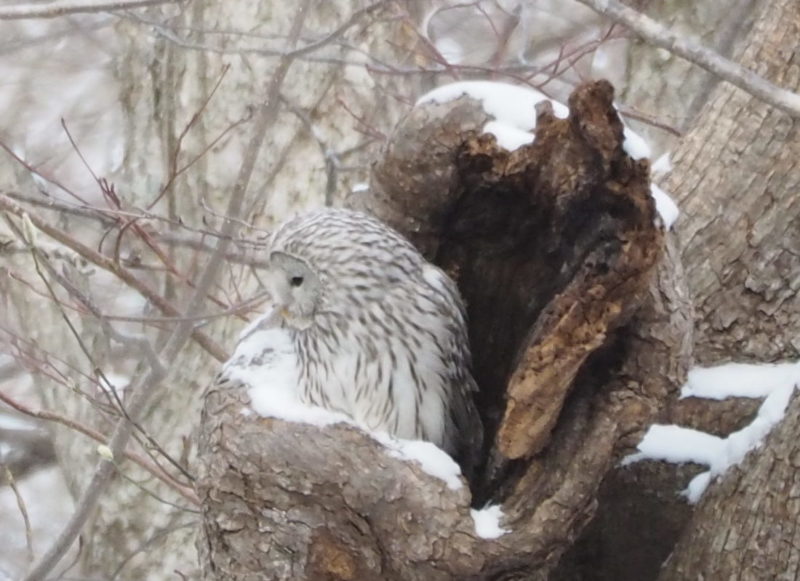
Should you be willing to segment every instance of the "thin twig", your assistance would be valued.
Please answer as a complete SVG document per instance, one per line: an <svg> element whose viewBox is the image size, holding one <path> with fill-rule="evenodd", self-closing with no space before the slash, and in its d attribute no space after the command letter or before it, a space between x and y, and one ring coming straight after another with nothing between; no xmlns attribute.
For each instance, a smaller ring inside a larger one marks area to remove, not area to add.
<svg viewBox="0 0 800 581"><path fill-rule="evenodd" d="M578 0L583 4L597 12L625 26L649 43L667 50L699 66L767 103L776 107L796 118L800 117L800 95L773 84L761 76L705 47L696 39L674 33L658 22L641 13L614 0Z"/></svg>
<svg viewBox="0 0 800 581"><path fill-rule="evenodd" d="M131 229L145 245L149 248L172 275L191 288L194 288L194 283L189 277L183 274L160 247L153 238L139 223L139 218L132 218L120 227L114 247L113 260L118 264L121 260L120 256L123 237L127 230ZM121 201L115 190L115 186L104 178L98 177L84 156L68 128L65 120L62 117L61 124L73 150L78 156L84 166L98 186L105 200L111 203L116 210L122 209ZM209 294L209 298L219 306L227 307L226 303ZM192 164L205 153L201 153L191 162ZM105 234L99 245L102 251L102 241L105 237ZM106 234L111 233L110 229ZM208 146L204 151L208 150Z"/></svg>
<svg viewBox="0 0 800 581"><path fill-rule="evenodd" d="M249 120L249 115L230 125L215 139L206 145L200 153L191 162L178 169L178 159L182 150L182 144L189 131L194 127L218 90L225 76L230 69L230 65L225 65L209 93L192 116L178 136L173 151L170 155L169 165L170 167L169 176L165 184L155 198L146 207L149 211L157 204L171 187L175 180L195 163L232 129Z"/></svg>
<svg viewBox="0 0 800 581"><path fill-rule="evenodd" d="M204 240L205 237L219 238L220 233L211 230L192 228L181 222L146 212L139 214L129 211L101 208L56 200L47 196L40 198L16 192L3 192L10 198L16 201L61 213L70 214L97 221L107 227L114 227L118 222L118 218L161 221L197 234L191 237L171 232L162 232L155 230L149 234L165 244L190 248L198 250L211 251L215 250L215 245ZM267 261L248 255L245 251L228 250L226 261L262 268L266 266ZM249 238L230 239L238 245L244 245L259 249L267 247L265 240ZM19 251L27 252L27 248L15 248L12 243L0 248L0 253ZM247 228L257 230L253 225L246 223ZM352 151L348 149L343 155ZM268 231L260 230L268 234Z"/></svg>
<svg viewBox="0 0 800 581"><path fill-rule="evenodd" d="M331 206L336 189L338 174L338 170L341 164L337 152L330 148L323 137L317 129L311 117L304 111L300 108L296 106L287 98L281 97L282 104L297 117L306 128L311 136L317 143L320 149L325 165L326 171L325 206Z"/></svg>
<svg viewBox="0 0 800 581"><path fill-rule="evenodd" d="M90 13L139 8L168 3L174 3L179 0L122 0L110 1L104 0L91 2L87 0L73 1L63 1L45 4L8 6L0 8L0 20L39 19L45 19L80 13Z"/></svg>
<svg viewBox="0 0 800 581"><path fill-rule="evenodd" d="M0 400L13 409L29 417L62 425L74 431L82 434L103 445L107 444L109 437L83 424L54 412L43 410L34 410L0 391ZM137 453L126 450L121 455L127 459L133 462L163 482L192 504L199 505L199 500L192 489L182 485L166 472Z"/></svg>
<svg viewBox="0 0 800 581"><path fill-rule="evenodd" d="M275 57L295 59L302 58L323 48L342 38L345 32L356 24L364 17L375 12L387 3L386 0L381 0L353 12L350 17L335 29L321 38L311 42L301 47L287 50L260 48L239 47L231 48L196 43L180 37L175 30L160 23L146 19L134 14L126 14L129 18L151 27L154 32L165 39L182 48L222 54L255 54L266 57Z"/></svg>
<svg viewBox="0 0 800 581"><path fill-rule="evenodd" d="M144 494L152 498L158 502L184 512L200 514L200 510L186 507L170 501L163 498L148 488L141 482L136 481L135 479L125 473L119 465L118 466L115 461L117 472L123 479L131 484L141 491Z"/></svg>
<svg viewBox="0 0 800 581"><path fill-rule="evenodd" d="M102 392L108 396L110 391L111 397L108 402L116 406L125 416L126 414L123 403L114 386L107 378L101 368L95 361L90 350L68 316L52 286L42 270L43 265L51 274L55 274L55 269L37 247L35 240L34 232L25 233L27 216L23 216L23 225L21 229L14 224L9 217L4 216L9 227L28 244L29 250L34 263L35 270L49 293L49 297L56 306L62 319L75 339L80 349L100 378L104 382L106 387Z"/></svg>
<svg viewBox="0 0 800 581"><path fill-rule="evenodd" d="M18 488L12 472L8 466L3 465L6 480L15 496L18 507L24 522L26 542L29 563L32 563L35 557L33 545L32 530L29 516L25 502Z"/></svg>
<svg viewBox="0 0 800 581"><path fill-rule="evenodd" d="M129 421L147 440L149 444L165 458L179 471L191 481L195 478L177 461L134 419L129 415L116 387L107 377L100 366L94 360L93 356L67 314L50 283L40 267L44 267L53 278L74 298L98 319L104 332L111 339L139 354L157 375L164 377L169 372L156 353L149 340L143 337L126 335L114 328L95 305L91 298L79 290L75 284L56 270L47 256L43 254L36 244L32 233L26 235L24 231L25 219L23 218L23 231L6 217L11 229L20 236L27 240L36 271L49 293L51 300L56 304L61 316L84 354L102 382L102 392L107 396L111 395L110 401L121 413L124 419Z"/></svg>
<svg viewBox="0 0 800 581"><path fill-rule="evenodd" d="M190 313L199 309L205 300L206 294L222 267L229 240L236 232L245 197L258 156L270 125L274 123L280 107L280 90L293 59L290 52L280 62L268 84L266 99L258 108L253 129L253 135L247 147L245 156L228 204L228 215L231 219L225 221L221 229L222 237L218 239L217 246L200 277L197 287L187 306L186 312ZM24 581L41 581L54 568L76 539L107 486L114 471L114 463L108 459L101 459L87 487L76 504L75 511L54 543L26 577ZM129 388L131 395L127 412L136 420L144 408L153 390L165 378L154 369L150 369L149 373L141 379L137 378ZM173 360L193 331L193 323L181 320L175 327L161 352L165 360ZM129 421L122 419L117 424L108 446L112 459L124 450L133 429ZM292 24L290 34L290 51L296 44L313 0L304 0L298 9Z"/></svg>
<svg viewBox="0 0 800 581"><path fill-rule="evenodd" d="M0 194L0 209L20 217L26 214L35 227L96 265L114 274L129 286L138 291L168 316L177 316L181 313L169 302L149 286L113 260L76 240L65 232L53 226L37 215L26 211L5 194ZM227 360L227 353L214 341L200 330L194 330L192 335L196 342L217 359L221 362Z"/></svg>
<svg viewBox="0 0 800 581"><path fill-rule="evenodd" d="M115 581L120 575L126 566L133 558L142 553L158 542L162 541L164 537L180 529L197 526L198 522L194 520L192 521L175 525L161 530L153 535L142 543L125 557L110 576L108 581Z"/></svg>

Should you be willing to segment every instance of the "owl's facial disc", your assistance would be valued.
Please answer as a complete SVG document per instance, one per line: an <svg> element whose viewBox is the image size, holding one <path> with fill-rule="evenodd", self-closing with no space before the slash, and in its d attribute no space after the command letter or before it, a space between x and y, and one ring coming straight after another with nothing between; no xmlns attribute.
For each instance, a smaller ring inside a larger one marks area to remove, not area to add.
<svg viewBox="0 0 800 581"><path fill-rule="evenodd" d="M289 325L301 329L307 328L312 324L314 315L318 306L321 292L321 287L319 278L307 262L294 256L281 252L274 252L270 255L268 280L269 290L276 305Z"/></svg>

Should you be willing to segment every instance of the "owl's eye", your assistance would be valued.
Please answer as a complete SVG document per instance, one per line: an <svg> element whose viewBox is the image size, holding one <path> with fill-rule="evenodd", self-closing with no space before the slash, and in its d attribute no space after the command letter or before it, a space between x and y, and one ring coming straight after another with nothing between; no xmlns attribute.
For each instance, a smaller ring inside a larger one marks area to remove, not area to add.
<svg viewBox="0 0 800 581"><path fill-rule="evenodd" d="M293 287L300 287L302 284L304 280L302 276L294 276L290 278L290 285Z"/></svg>

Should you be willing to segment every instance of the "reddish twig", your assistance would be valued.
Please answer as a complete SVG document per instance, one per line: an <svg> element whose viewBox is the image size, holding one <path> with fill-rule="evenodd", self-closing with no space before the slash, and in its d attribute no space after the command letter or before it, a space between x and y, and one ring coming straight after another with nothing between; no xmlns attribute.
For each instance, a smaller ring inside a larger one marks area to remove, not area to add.
<svg viewBox="0 0 800 581"><path fill-rule="evenodd" d="M57 413L45 410L34 410L0 391L0 401L17 411L29 417L49 422L57 423L92 439L100 444L106 445L109 440L107 436L85 425ZM153 475L194 505L199 505L199 500L192 489L179 483L165 471L143 457L133 452L125 450L122 455Z"/></svg>
<svg viewBox="0 0 800 581"><path fill-rule="evenodd" d="M114 274L124 282L138 291L155 305L164 313L171 316L180 316L180 311L149 286L125 269L118 263L76 240L61 230L52 226L37 215L26 211L5 194L0 194L0 209L20 217L26 214L35 227L96 265ZM227 353L215 342L201 331L195 330L191 332L194 340L219 361L227 361Z"/></svg>

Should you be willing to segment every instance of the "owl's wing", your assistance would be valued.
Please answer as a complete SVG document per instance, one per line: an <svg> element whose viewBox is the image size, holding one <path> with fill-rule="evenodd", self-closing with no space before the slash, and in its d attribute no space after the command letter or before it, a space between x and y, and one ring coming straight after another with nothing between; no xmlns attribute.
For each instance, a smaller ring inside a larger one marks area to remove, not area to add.
<svg viewBox="0 0 800 581"><path fill-rule="evenodd" d="M464 475L470 483L474 482L474 477L482 456L483 442L484 435L482 422L478 413L474 398L477 388L474 379L468 374L466 380L466 385L454 390L451 406L452 421L456 432L454 440L455 448L453 452L454 458L461 468Z"/></svg>
<svg viewBox="0 0 800 581"><path fill-rule="evenodd" d="M217 374L214 379L207 387L204 393L204 398L214 391L221 391L229 389L238 389L247 386L241 375L237 370L254 365L251 344L254 340L257 332L281 327L283 322L276 308L271 308L248 324L241 332L234 352L228 360L224 363L222 368Z"/></svg>
<svg viewBox="0 0 800 581"><path fill-rule="evenodd" d="M450 416L448 429L453 431L445 439L448 444L448 451L458 463L468 481L473 482L473 478L481 458L484 438L483 425L475 403L478 387L471 373L472 361L467 330L466 310L455 282L436 266L426 265L423 276L433 291L431 299L439 303L442 313L451 323L446 326L448 339L445 343L447 351L447 366L450 371L450 377L448 409Z"/></svg>

